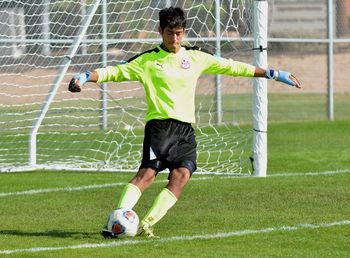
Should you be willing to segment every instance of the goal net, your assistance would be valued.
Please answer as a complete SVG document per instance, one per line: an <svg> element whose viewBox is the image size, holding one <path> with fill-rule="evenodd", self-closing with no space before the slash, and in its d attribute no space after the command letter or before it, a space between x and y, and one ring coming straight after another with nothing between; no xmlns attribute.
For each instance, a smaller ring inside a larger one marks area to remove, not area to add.
<svg viewBox="0 0 350 258"><path fill-rule="evenodd" d="M99 84L87 83L80 94L67 92L68 82L75 74L105 66L115 65L159 44L158 23L158 11L170 5L183 7L187 15L186 44L199 46L211 52L226 57L249 63L253 61L252 38L253 1L235 0L210 1L202 0L170 0L166 1L150 0L117 0L65 0L5 1L0 3L0 97L0 171L16 171L33 169L101 170L124 171L136 171L141 161L144 121L146 106L144 89L140 83L134 82ZM252 173L250 158L252 151L252 79L205 75L199 78L196 94L196 137L198 145L198 168L199 172L222 173ZM75 43L77 48L72 53Z"/></svg>

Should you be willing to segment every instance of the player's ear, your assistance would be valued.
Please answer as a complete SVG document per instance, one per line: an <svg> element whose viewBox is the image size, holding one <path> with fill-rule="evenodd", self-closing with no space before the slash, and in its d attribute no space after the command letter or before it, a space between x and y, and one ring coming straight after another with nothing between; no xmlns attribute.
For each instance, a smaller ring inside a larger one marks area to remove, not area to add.
<svg viewBox="0 0 350 258"><path fill-rule="evenodd" d="M161 26L158 26L158 32L162 35L163 34L163 30L162 30Z"/></svg>

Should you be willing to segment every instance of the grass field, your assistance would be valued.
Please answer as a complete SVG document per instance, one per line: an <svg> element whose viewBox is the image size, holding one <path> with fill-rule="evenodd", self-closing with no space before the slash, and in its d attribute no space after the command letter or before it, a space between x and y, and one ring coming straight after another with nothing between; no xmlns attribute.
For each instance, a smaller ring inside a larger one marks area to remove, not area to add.
<svg viewBox="0 0 350 258"><path fill-rule="evenodd" d="M108 211L113 209L122 187L132 175L127 173L102 173L56 172L42 171L23 173L0 173L0 257L7 257L350 257L350 136L350 121L336 121L332 122L314 122L269 124L269 169L267 178L198 175L194 175L176 206L155 226L155 233L162 237L158 240L150 240L140 237L122 240L105 240L98 233L105 222ZM155 196L165 184L166 175L161 173L153 186L144 193L135 209L142 218Z"/></svg>

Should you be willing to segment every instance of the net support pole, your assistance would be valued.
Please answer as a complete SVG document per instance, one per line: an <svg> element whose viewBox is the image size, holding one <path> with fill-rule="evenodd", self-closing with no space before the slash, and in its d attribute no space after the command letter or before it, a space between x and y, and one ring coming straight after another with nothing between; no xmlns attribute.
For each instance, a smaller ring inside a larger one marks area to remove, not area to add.
<svg viewBox="0 0 350 258"><path fill-rule="evenodd" d="M253 81L253 158L254 176L262 177L266 177L267 167L267 109L268 105L267 94L267 80L264 78L254 78ZM267 36L268 14L268 4L266 0L255 0L254 5L254 28L253 32L254 42L254 65L258 67L267 68Z"/></svg>
<svg viewBox="0 0 350 258"><path fill-rule="evenodd" d="M222 122L222 103L221 82L221 76L222 75L219 74L215 75L215 93L216 113L216 122L219 126ZM216 24L215 22L216 47L216 51L215 55L219 57L221 56L221 32L220 25L221 27L220 20L221 20L220 13L220 0L215 0L215 16Z"/></svg>
<svg viewBox="0 0 350 258"><path fill-rule="evenodd" d="M107 44L108 39L107 36L108 32L107 25L108 24L107 19L107 0L102 0L102 32L103 30L102 37L103 41L102 46L102 63L103 67L107 67L108 61L108 56L107 52L108 48L108 42ZM108 126L108 115L107 111L108 109L107 94L108 88L107 83L102 83L101 100L101 128L102 130L106 130Z"/></svg>
<svg viewBox="0 0 350 258"><path fill-rule="evenodd" d="M328 111L328 119L330 120L334 120L334 102L333 83L334 79L333 68L333 62L334 36L333 25L334 27L333 20L333 0L328 0L328 18L328 25L327 23L328 29L328 53L327 57L328 67L327 65L328 71L328 90L327 88L328 94L328 103L327 107Z"/></svg>
<svg viewBox="0 0 350 258"><path fill-rule="evenodd" d="M87 14L81 22L81 26L77 34L75 41L67 52L67 53L52 84L48 94L42 106L39 114L32 126L29 139L29 166L34 168L37 164L37 135L39 127L40 127L45 116L64 77L72 60L82 41L89 25L99 5L101 0L95 0L89 9Z"/></svg>
<svg viewBox="0 0 350 258"><path fill-rule="evenodd" d="M86 13L86 1L84 0L80 0L80 4L81 8L80 7L81 12L81 16L84 17L85 17ZM87 53L87 48L86 43L83 43L81 45L81 53L82 55L86 55ZM83 42L86 40L86 34L83 38Z"/></svg>
<svg viewBox="0 0 350 258"><path fill-rule="evenodd" d="M42 25L42 32L44 41L47 42L50 40L50 16L49 18L50 13L49 12L50 0L44 0L43 3L43 4ZM48 56L51 54L50 45L51 44L45 43L43 46L42 53L44 56Z"/></svg>

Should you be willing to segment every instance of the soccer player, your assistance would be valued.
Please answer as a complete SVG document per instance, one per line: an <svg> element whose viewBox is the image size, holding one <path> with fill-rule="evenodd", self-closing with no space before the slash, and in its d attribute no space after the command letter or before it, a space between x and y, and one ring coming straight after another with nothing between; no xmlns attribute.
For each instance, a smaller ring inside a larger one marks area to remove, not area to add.
<svg viewBox="0 0 350 258"><path fill-rule="evenodd" d="M264 77L268 79L274 79L295 87L300 88L300 84L296 78L288 72L269 69L264 69L230 59L216 57L196 47L189 47L180 45L185 35L186 19L183 9L176 7L170 7L159 11L159 32L162 38L162 43L154 48L133 57L125 63L85 72L74 77L69 84L69 90L73 92L80 92L82 87L86 82L131 81L138 81L143 84L146 93L147 109L142 161L137 173L123 189L116 208L127 208L131 209L135 206L143 192L153 183L158 172L169 168L168 183L155 199L153 205L140 223L139 234L152 238L156 237L153 232L153 227L178 200L183 190L196 168L196 143L194 130L190 124L195 122L195 89L199 76L203 74L221 74L233 76L254 77ZM106 236L106 230L102 233Z"/></svg>

